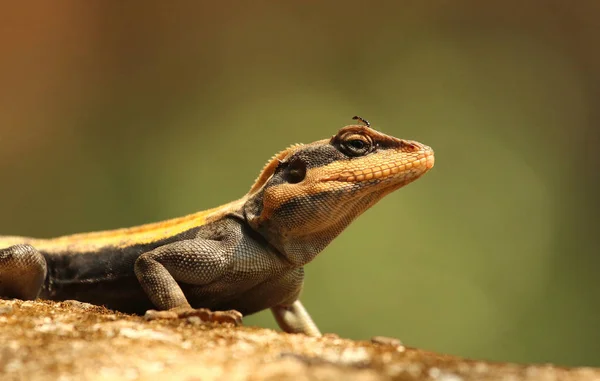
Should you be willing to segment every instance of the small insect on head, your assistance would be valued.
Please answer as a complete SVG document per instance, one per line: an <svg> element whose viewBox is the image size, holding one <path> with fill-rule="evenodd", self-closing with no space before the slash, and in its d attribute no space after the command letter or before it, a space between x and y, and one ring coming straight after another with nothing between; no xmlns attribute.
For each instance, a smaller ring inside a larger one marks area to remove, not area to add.
<svg viewBox="0 0 600 381"><path fill-rule="evenodd" d="M359 116L355 116L351 118L354 120L358 120L361 123L368 127L370 127L370 125L369 121Z"/></svg>

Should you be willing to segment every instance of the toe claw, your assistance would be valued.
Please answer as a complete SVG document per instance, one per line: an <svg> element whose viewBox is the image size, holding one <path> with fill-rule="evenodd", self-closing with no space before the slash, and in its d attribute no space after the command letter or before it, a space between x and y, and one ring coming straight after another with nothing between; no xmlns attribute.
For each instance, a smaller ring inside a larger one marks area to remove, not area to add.
<svg viewBox="0 0 600 381"><path fill-rule="evenodd" d="M235 310L229 310L227 311L219 311L213 312L211 317L211 321L222 323L230 323L238 326L242 324L242 319L243 315L239 312Z"/></svg>
<svg viewBox="0 0 600 381"><path fill-rule="evenodd" d="M160 311L154 310L149 310L145 312L144 318L147 320L168 319L176 319L179 317L177 313L171 310Z"/></svg>

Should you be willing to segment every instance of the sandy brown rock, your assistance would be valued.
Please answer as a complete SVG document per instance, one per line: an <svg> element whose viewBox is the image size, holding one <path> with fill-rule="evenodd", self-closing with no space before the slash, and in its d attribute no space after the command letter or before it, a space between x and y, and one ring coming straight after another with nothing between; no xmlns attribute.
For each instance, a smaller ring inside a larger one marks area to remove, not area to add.
<svg viewBox="0 0 600 381"><path fill-rule="evenodd" d="M216 380L434 380L600 380L600 369L584 368L568 369L551 366L530 366L472 361L403 347L398 341L379 337L375 343L346 340L331 335L319 338L285 334L260 328L207 325L200 322L198 318L176 321L146 321L141 317L126 315L82 303L35 301L0 300L0 380L7 380L169 380L205 381Z"/></svg>

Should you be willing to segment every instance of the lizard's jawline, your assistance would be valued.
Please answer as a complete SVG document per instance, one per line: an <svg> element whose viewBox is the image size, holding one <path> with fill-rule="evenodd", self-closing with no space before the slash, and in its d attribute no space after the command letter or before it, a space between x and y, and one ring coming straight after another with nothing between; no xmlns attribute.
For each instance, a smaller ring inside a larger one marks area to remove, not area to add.
<svg viewBox="0 0 600 381"><path fill-rule="evenodd" d="M346 183L356 183L381 182L397 178L403 175L412 175L405 181L408 183L417 179L430 170L434 164L434 157L433 153L425 153L424 156L419 157L415 160L392 167L387 166L383 167L375 167L380 169L375 171L371 168L364 169L357 173L352 171L333 174L320 180L322 182L330 182L332 181Z"/></svg>
<svg viewBox="0 0 600 381"><path fill-rule="evenodd" d="M398 178L398 176L391 175L393 176L381 177L377 178L373 177L369 179L359 180L350 180L352 181L345 180L326 178L321 180L321 182L336 182L340 183L361 184L367 184L371 183L373 185L378 185L384 182L392 181ZM427 172L429 168L411 177L402 179L402 181L398 181L397 183L393 182L390 186L394 186L400 184L407 184L419 178Z"/></svg>

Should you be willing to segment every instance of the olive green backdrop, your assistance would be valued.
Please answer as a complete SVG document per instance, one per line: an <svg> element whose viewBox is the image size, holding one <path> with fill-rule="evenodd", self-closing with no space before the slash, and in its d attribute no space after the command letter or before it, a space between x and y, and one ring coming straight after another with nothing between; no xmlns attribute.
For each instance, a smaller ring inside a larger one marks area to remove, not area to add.
<svg viewBox="0 0 600 381"><path fill-rule="evenodd" d="M470 357L502 360L600 366L599 139L600 106L600 1L483 1L310 2L176 3L81 1L40 2L36 5L2 5L0 24L0 233L45 236L120 227L173 217L225 203L245 193L270 155L290 144L328 138L357 114L369 119L374 127L394 136L422 141L436 149L436 167L421 180L391 195L357 220L309 266L302 300L322 330L358 339L379 335L398 336L408 345ZM246 324L275 327L269 312L246 319Z"/></svg>

